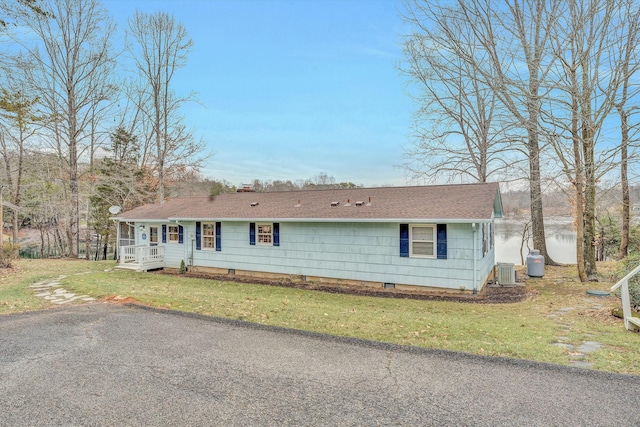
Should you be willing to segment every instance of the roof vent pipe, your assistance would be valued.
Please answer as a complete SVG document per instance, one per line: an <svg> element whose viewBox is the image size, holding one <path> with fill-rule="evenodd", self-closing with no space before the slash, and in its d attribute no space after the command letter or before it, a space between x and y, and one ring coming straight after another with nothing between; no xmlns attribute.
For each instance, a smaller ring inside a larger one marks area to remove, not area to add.
<svg viewBox="0 0 640 427"><path fill-rule="evenodd" d="M368 198L368 204L367 202L366 206L371 206L371 197Z"/></svg>

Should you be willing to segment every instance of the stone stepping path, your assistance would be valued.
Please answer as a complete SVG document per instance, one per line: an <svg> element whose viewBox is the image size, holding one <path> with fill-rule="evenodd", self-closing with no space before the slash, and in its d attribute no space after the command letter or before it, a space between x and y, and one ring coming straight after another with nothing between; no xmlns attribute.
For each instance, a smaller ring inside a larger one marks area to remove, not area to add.
<svg viewBox="0 0 640 427"><path fill-rule="evenodd" d="M57 278L41 281L28 286L36 293L35 296L43 298L55 304L61 305L76 301L87 302L94 301L95 299L86 295L77 295L64 289L59 281L63 279L67 276L61 276Z"/></svg>
<svg viewBox="0 0 640 427"><path fill-rule="evenodd" d="M570 365L583 368L592 368L593 364L588 361L588 354L600 349L604 344L594 341L584 341L579 345L575 345L567 343L569 339L567 336L557 336L557 342L551 343L568 351L571 358ZM568 333L571 328L570 324L563 322L563 317L573 310L598 310L605 307L597 301L591 298L584 298L584 304L574 307L568 307L560 308L546 317L557 319L562 330L562 334ZM585 338L589 338L588 334Z"/></svg>

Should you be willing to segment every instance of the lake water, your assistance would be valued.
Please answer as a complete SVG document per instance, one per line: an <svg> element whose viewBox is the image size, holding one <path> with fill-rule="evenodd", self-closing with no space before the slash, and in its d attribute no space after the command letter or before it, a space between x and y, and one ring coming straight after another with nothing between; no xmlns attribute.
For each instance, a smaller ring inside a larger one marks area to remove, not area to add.
<svg viewBox="0 0 640 427"><path fill-rule="evenodd" d="M576 233L573 226L573 219L569 217L554 217L545 219L545 233L548 252L555 262L566 264L576 264ZM520 248L525 219L498 219L496 222L495 236L496 258L496 262L501 262L512 263L518 265L522 265L522 261L520 255ZM526 258L530 249L534 249L532 240L529 240L529 246L525 243L522 250L522 257L526 264Z"/></svg>

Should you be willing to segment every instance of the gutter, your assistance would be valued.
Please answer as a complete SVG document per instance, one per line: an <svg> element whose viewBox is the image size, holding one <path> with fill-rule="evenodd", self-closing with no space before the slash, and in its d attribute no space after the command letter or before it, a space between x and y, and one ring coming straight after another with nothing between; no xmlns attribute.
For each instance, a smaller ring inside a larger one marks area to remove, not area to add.
<svg viewBox="0 0 640 427"><path fill-rule="evenodd" d="M237 217L233 218L217 217L181 218L171 217L166 220L155 220L153 221L162 222L171 221L175 222L180 221L188 221L190 222L211 220L237 222L257 221L272 222L324 222L347 223L359 222L368 223L439 223L458 224L481 223L491 223L494 218L482 219L470 219L418 218L280 218L268 217L264 218L258 217ZM140 221L149 221L147 220L137 220Z"/></svg>

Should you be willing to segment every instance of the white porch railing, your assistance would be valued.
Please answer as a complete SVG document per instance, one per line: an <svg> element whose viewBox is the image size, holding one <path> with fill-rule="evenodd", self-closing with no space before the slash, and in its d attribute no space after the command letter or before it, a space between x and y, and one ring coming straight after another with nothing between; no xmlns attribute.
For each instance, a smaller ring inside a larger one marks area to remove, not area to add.
<svg viewBox="0 0 640 427"><path fill-rule="evenodd" d="M621 287L621 293L623 313L625 328L628 330L640 329L640 318L633 317L632 312L629 292L628 281L640 272L640 265L618 281L615 285L611 287L611 291L614 291Z"/></svg>
<svg viewBox="0 0 640 427"><path fill-rule="evenodd" d="M146 271L152 269L164 267L164 246L132 245L128 246L120 246L120 267L134 268L141 271Z"/></svg>

